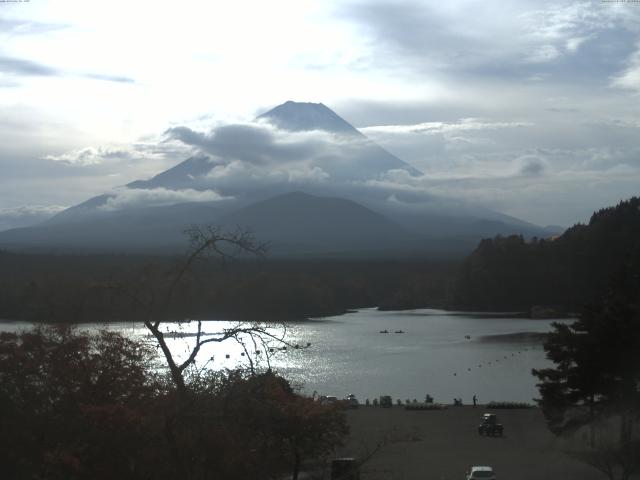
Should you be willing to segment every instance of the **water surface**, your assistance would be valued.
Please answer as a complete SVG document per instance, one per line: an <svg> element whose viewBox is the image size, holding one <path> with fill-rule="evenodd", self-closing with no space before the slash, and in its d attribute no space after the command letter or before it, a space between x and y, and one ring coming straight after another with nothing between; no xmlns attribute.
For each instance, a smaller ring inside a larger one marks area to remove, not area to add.
<svg viewBox="0 0 640 480"><path fill-rule="evenodd" d="M502 336L516 333L549 331L552 320L534 320L504 317L491 317L429 309L383 312L372 309L363 309L354 313L290 324L286 328L288 343L302 345L311 344L310 348L278 350L269 355L269 365L297 384L307 393L315 392L342 397L352 392L362 401L386 394L394 398L423 400L428 393L438 402L451 403L454 397L461 397L467 404L475 393L482 404L491 400L531 402L538 395L531 369L549 366L540 344L530 340ZM248 354L259 366L266 367L268 346L254 345L246 338L245 348L233 341L206 345L199 355L200 365L216 369L231 368L247 364ZM142 326L130 324L112 324L108 326L133 336L145 337L146 332ZM193 341L192 337L169 339L171 346L178 356L184 355ZM233 326L236 322L212 321L204 323L203 331L211 333ZM194 332L197 325L193 322L182 326L170 325L169 329L185 333ZM4 330L13 330L30 326L24 323L9 323L0 326ZM96 329L102 326L91 324L82 328ZM488 341L482 336L497 336ZM386 328L390 333L379 333ZM405 333L394 333L398 329Z"/></svg>

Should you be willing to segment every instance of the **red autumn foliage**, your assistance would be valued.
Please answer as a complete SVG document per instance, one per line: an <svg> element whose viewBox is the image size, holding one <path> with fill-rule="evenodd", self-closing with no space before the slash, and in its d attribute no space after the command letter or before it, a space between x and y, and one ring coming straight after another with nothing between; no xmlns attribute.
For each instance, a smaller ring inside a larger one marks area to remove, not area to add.
<svg viewBox="0 0 640 480"><path fill-rule="evenodd" d="M0 461L3 466L3 478L17 479L171 479L175 478L204 479L212 478L241 479L266 478L293 471L294 478L305 460L318 458L331 452L347 431L344 415L334 407L324 406L294 392L287 381L271 372L255 375L240 371L208 374L187 378L188 396L177 396L174 386L158 375L152 350L137 341L106 330L92 336L66 327L42 327L28 333L0 333Z"/></svg>

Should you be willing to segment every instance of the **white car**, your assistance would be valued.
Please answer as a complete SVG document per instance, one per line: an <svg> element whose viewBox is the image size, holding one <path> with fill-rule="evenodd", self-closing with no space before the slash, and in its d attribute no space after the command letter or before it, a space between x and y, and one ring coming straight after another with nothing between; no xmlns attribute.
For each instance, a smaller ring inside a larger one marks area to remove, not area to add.
<svg viewBox="0 0 640 480"><path fill-rule="evenodd" d="M469 471L466 477L467 480L475 480L479 479L486 480L496 480L496 477L492 467L486 466L472 466Z"/></svg>

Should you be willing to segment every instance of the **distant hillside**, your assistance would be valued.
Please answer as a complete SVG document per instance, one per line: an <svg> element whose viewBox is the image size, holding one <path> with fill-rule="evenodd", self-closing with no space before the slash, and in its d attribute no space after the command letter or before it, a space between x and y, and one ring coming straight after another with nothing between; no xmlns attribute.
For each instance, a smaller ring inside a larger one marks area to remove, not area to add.
<svg viewBox="0 0 640 480"><path fill-rule="evenodd" d="M36 228L16 229L1 233L2 243L11 246L21 246L24 251L86 253L122 251L151 254L184 252L187 242L183 231L192 224L214 224L230 231L240 228L249 229L259 241L269 243L269 256L286 256L295 257L300 255L341 257L345 256L354 257L402 256L420 251L424 248L423 239L384 216L350 200L312 195L300 192L281 195L240 208L232 209L224 202L181 204L171 206L130 210L116 213L106 212L99 216L80 219L77 215L67 222L50 221Z"/></svg>
<svg viewBox="0 0 640 480"><path fill-rule="evenodd" d="M270 254L281 255L309 254L315 252L357 255L358 252L369 253L401 252L405 249L418 249L421 239L416 235L411 234L389 219L361 205L347 199L321 197L300 192L293 192L250 205L219 219L219 223L229 230L238 225L249 225L256 238L271 243Z"/></svg>
<svg viewBox="0 0 640 480"><path fill-rule="evenodd" d="M323 259L302 261L245 258L230 262L202 261L194 268L181 288L176 291L170 306L157 313L171 319L198 318L206 319L219 318L251 320L266 319L279 321L340 314L349 309L391 304L410 291L416 297L442 303L457 268L457 263L434 261L364 261ZM139 320L142 314L149 314L131 297L104 286L122 285L143 296L166 291L167 281L176 267L184 262L184 256L41 254L17 254L0 250L0 319L24 320L38 322L108 322L120 320Z"/></svg>
<svg viewBox="0 0 640 480"><path fill-rule="evenodd" d="M528 242L520 236L498 237L483 240L462 266L456 284L454 303L456 308L484 310L509 310L528 309L536 305L560 307L566 309L578 309L601 293L616 273L622 271L640 272L640 198L634 197L613 207L603 209L593 214L588 225L576 225L554 240L534 239Z"/></svg>

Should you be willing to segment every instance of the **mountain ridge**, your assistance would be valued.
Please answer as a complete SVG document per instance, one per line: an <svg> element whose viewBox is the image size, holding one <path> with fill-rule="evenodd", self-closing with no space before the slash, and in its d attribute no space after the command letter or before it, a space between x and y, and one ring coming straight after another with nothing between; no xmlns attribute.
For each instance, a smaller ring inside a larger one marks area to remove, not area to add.
<svg viewBox="0 0 640 480"><path fill-rule="evenodd" d="M296 102L289 100L256 117L256 121L267 121L277 127L286 130L295 132L304 131L321 130L333 133L356 136L362 138L366 138L363 134L322 103L302 102Z"/></svg>
<svg viewBox="0 0 640 480"><path fill-rule="evenodd" d="M27 245L45 249L47 245L125 249L127 241L139 248L149 245L175 246L188 223L207 223L222 222L228 226L258 227L264 234L275 238L275 250L284 251L279 245L297 245L297 250L313 254L332 252L353 253L363 249L377 250L374 239L392 246L396 253L457 251L461 254L468 253L482 237L498 234L522 233L527 236L546 236L547 232L542 228L503 214L461 202L433 196L424 191L396 190L385 186L385 176L391 170L403 170L411 178L422 173L376 144L323 104L288 101L258 116L256 130L266 121L279 128L277 136L269 129L248 140L271 142L268 146L275 152L272 162L264 164L263 151L250 166L233 157L234 140L246 157L243 133L248 131L245 125L229 137L232 126L226 127L224 145L231 156L214 158L203 149L178 164L146 180L136 180L118 190L93 197L70 208L36 226L0 232L0 245ZM136 202L169 191L186 192L191 195L173 195L187 200L145 206ZM287 161L276 156L300 138L287 138L286 132L312 132L312 143L284 153ZM267 208L275 203L309 228L308 232L287 227L276 208ZM331 140L333 134L338 138L327 151L321 150L308 160L296 162L296 153L308 154ZM236 178L229 179L210 174L213 168L224 171L231 166L239 170ZM191 131L202 145L216 145L217 130L206 136ZM343 240L315 227L323 224L330 225L329 230L342 230ZM297 203L307 205L306 212L314 221L306 222ZM295 168L315 176L296 180ZM342 207L351 215L349 222L340 224ZM196 193L210 190L212 195L199 195L200 202L189 201ZM117 203L118 196L125 194L134 201ZM265 213L261 215L250 214L258 203ZM326 241L312 242L308 234L312 232ZM358 236L352 225L365 225ZM283 238L282 232L290 232L290 238ZM314 131L324 133L316 139ZM336 207L336 199L345 202ZM268 228L270 223L280 228Z"/></svg>

